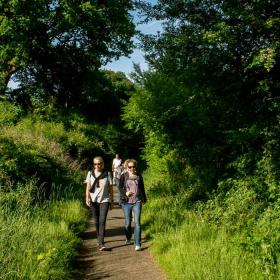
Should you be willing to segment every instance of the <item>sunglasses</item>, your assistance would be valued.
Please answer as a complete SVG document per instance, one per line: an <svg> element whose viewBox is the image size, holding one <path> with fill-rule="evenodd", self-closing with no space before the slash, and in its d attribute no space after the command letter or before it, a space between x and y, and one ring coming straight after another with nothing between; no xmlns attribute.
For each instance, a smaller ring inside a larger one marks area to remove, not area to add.
<svg viewBox="0 0 280 280"><path fill-rule="evenodd" d="M99 166L103 164L101 163L94 163L94 166L98 166L97 165Z"/></svg>
<svg viewBox="0 0 280 280"><path fill-rule="evenodd" d="M128 169L135 168L137 167L133 165L134 166L128 166Z"/></svg>

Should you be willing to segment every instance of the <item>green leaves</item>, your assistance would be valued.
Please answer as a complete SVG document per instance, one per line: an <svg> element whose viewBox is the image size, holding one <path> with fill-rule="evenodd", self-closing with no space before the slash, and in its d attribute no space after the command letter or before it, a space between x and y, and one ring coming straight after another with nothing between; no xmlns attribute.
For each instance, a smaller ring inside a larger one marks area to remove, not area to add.
<svg viewBox="0 0 280 280"><path fill-rule="evenodd" d="M2 127L4 125L10 125L14 124L18 121L22 114L23 113L21 109L17 106L7 101L1 101L1 98L0 100L0 127Z"/></svg>
<svg viewBox="0 0 280 280"><path fill-rule="evenodd" d="M111 1L104 5L94 1L80 1L31 0L29 1L18 1L0 2L1 20L0 32L1 37L0 54L0 91L4 95L8 83L12 76L19 82L18 86L21 90L13 91L13 95L18 96L20 91L22 97L30 102L30 96L49 102L55 103L55 105L68 108L84 101L86 96L91 95L95 90L93 85L97 83L96 74L101 65L119 56L130 54L132 47L132 37L135 31L133 23L128 11L133 8L131 1Z"/></svg>
<svg viewBox="0 0 280 280"><path fill-rule="evenodd" d="M279 101L278 97L280 72L279 63L279 36L280 29L278 8L276 1L233 2L227 1L165 1L161 0L153 7L145 7L149 19L160 17L163 22L163 32L157 36L143 37L143 47L147 54L147 58L151 67L155 72L152 78L144 77L144 86L147 93L141 98L134 97L130 100L134 105L129 112L134 112L138 106L139 119L134 118L134 122L126 115L128 122L135 127L145 125L166 135L170 142L181 146L191 160L199 164L208 162L208 167L218 167L218 172L223 172L226 165L239 157L243 152L248 152L249 159L255 151L261 153L265 140L262 134L263 128L268 127L273 131L278 124L279 112ZM142 117L146 114L148 120ZM161 74L164 79L159 80Z"/></svg>
<svg viewBox="0 0 280 280"><path fill-rule="evenodd" d="M268 47L264 49L261 49L257 55L253 58L253 62L246 68L261 67L263 68L268 72L273 68L276 63L276 59L275 61L276 55L276 48L274 47Z"/></svg>

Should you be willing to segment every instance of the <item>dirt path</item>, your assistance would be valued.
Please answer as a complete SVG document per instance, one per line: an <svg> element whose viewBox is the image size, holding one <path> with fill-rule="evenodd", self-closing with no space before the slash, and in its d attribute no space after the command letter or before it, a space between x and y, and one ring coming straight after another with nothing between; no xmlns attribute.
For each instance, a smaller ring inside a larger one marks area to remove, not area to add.
<svg viewBox="0 0 280 280"><path fill-rule="evenodd" d="M123 212L121 208L115 205L113 210L109 211L107 219L105 245L110 250L99 252L96 243L96 236L93 222L91 219L88 228L84 234L82 244L79 255L76 260L76 267L77 271L74 276L76 280L92 280L101 279L128 280L133 279L142 280L166 280L166 278L154 262L148 250L149 244L146 240L142 240L142 251L138 252L135 252L134 245L124 245L125 239L123 227L124 223Z"/></svg>

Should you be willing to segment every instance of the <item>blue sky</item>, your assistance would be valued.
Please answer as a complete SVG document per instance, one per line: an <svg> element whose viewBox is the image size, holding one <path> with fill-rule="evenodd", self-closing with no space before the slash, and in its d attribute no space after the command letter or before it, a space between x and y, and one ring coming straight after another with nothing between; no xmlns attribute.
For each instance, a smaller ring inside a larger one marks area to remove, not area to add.
<svg viewBox="0 0 280 280"><path fill-rule="evenodd" d="M145 61L143 52L139 49L136 48L132 54L128 57L120 57L120 59L107 64L104 68L107 69L115 71L119 71L124 72L127 76L133 69L133 63L140 64L140 66L142 70L146 70L147 69L147 65ZM145 34L156 34L157 32L162 30L161 23L160 21L152 21L146 24L137 25L136 28L138 30ZM154 0L149 0L151 1L145 1L154 4L158 1ZM134 14L135 19L135 23L137 23L137 16L138 15ZM138 42L136 38L134 38L134 42Z"/></svg>

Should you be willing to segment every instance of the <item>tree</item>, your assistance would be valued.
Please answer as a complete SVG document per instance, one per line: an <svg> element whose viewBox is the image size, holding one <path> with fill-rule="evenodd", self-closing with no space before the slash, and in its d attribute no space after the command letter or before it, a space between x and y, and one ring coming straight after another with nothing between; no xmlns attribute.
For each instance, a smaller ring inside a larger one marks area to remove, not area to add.
<svg viewBox="0 0 280 280"><path fill-rule="evenodd" d="M18 0L8 1L0 0L1 21L0 34L1 38L0 53L0 86L1 94L5 94L6 88L11 76L15 75L24 86L42 89L48 98L52 97L56 103L66 106L79 102L81 96L90 94L90 80L94 78L100 66L113 58L117 58L122 55L126 55L131 52L132 44L131 38L134 33L134 25L128 11L133 8L131 1L127 0L115 1L108 1L80 0L76 1L70 0L34 0L26 1Z"/></svg>
<svg viewBox="0 0 280 280"><path fill-rule="evenodd" d="M163 33L151 36L142 35L143 46L153 74L142 77L146 93L142 93L143 98L135 96L125 116L129 123L137 128L148 128L147 135L159 130L167 144L180 149L179 157L184 158L187 163L201 172L206 179L213 175L212 187L216 185L218 179L229 174L230 168L225 171L226 166L244 153L248 153L248 161L253 166L257 159L257 154L261 154L266 144L278 135L280 69L279 64L279 36L280 32L279 17L279 1L254 1L162 0L152 7L148 4L145 11L149 19L163 20Z"/></svg>
<svg viewBox="0 0 280 280"><path fill-rule="evenodd" d="M91 89L94 90L94 95L88 97L86 103L85 101L81 107L84 114L88 116L89 118L102 123L107 123L116 124L121 128L120 120L121 112L122 114L121 108L124 103L127 102L130 96L135 90L133 83L126 77L124 73L120 72L115 72L108 70L99 71L94 80L95 84L93 84Z"/></svg>

